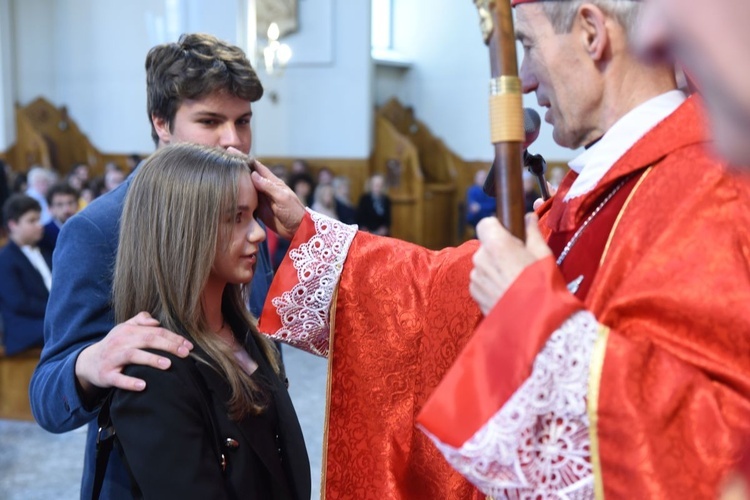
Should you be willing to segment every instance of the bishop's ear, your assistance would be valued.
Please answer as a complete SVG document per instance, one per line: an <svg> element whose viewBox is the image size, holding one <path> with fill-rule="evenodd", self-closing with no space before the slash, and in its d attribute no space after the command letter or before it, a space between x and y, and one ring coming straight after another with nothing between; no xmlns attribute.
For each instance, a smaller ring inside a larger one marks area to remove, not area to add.
<svg viewBox="0 0 750 500"><path fill-rule="evenodd" d="M584 47L584 49L594 61L599 61L603 58L610 43L610 29L615 21L597 6L590 4L584 4L579 8L574 21L573 30L578 32L580 40Z"/></svg>

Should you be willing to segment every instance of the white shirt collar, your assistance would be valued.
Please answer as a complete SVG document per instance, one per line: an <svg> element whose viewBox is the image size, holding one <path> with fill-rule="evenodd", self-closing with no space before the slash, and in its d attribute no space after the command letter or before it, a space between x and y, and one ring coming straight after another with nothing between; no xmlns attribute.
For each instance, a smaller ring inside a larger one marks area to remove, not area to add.
<svg viewBox="0 0 750 500"><path fill-rule="evenodd" d="M569 167L579 174L564 199L565 202L592 191L608 171L630 148L659 123L674 112L687 98L681 90L673 90L646 101L630 111L617 121L604 135L600 140L577 157L569 162Z"/></svg>

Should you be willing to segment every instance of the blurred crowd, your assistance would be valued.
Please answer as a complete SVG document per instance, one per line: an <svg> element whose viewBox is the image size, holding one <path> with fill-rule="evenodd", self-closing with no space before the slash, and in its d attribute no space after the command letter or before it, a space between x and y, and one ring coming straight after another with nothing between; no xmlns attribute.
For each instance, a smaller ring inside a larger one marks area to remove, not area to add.
<svg viewBox="0 0 750 500"><path fill-rule="evenodd" d="M32 167L26 172L17 172L0 159L0 204L3 222L0 232L0 318L0 342L6 355L12 355L31 348L42 346L44 317L51 284L52 256L60 230L67 220L96 198L116 188L125 180L126 173L115 164L107 165L103 175L92 178L90 166L82 163L73 166L67 176L61 176L52 169L39 166ZM128 161L139 161L134 154Z"/></svg>
<svg viewBox="0 0 750 500"><path fill-rule="evenodd" d="M287 184L306 207L346 224L357 224L361 230L380 235L390 235L391 221L391 201L387 194L385 178L381 175L377 174L369 178L364 193L355 204L351 198L351 180L345 176L336 176L332 170L326 167L318 168L316 176L306 161L297 158L289 167L282 164L277 164L270 167L273 173ZM274 270L279 266L289 246L290 242L279 237L271 231L266 232Z"/></svg>
<svg viewBox="0 0 750 500"><path fill-rule="evenodd" d="M32 167L26 172L17 172L4 162L0 162L0 204L3 210L3 224L0 230L0 322L0 345L4 346L7 355L42 346L44 314L51 284L52 256L60 230L67 220L95 199L113 190L125 180L126 172L114 164L107 165L102 175L93 177L89 166L83 163L72 166L68 175L62 176L52 169L39 166ZM292 188L304 205L318 212L347 224L357 224L361 230L380 235L389 235L391 224L391 203L386 192L386 183L383 176L375 175L368 179L365 193L355 203L350 196L351 180L344 176L336 176L328 167L318 168L316 175L305 160L295 160L289 168L280 164L272 167L272 171ZM291 244L269 230L267 236L274 268L278 267ZM130 171L142 160L136 154L128 158Z"/></svg>

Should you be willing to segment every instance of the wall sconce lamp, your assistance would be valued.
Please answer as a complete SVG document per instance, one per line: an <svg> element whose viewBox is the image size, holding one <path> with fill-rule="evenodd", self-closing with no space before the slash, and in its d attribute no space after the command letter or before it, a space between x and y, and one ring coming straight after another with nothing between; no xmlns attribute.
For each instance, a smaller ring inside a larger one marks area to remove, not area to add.
<svg viewBox="0 0 750 500"><path fill-rule="evenodd" d="M279 42L280 31L277 23L273 22L268 27L267 36L269 41L267 46L263 48L263 56L266 72L270 75L277 74L279 77L283 72L285 68L292 56L292 50L290 46L284 43Z"/></svg>

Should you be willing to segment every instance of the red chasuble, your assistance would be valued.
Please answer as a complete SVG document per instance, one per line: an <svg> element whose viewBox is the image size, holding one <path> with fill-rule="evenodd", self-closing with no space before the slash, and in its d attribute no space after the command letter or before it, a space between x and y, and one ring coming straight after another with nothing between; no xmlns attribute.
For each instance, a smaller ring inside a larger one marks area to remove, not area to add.
<svg viewBox="0 0 750 500"><path fill-rule="evenodd" d="M544 207L541 226L556 252L618 185L624 183L563 260L561 273L553 259L542 261L525 271L472 337L482 317L467 290L476 241L437 253L393 239L369 235L310 211L305 218L272 285L259 328L272 337L328 358L330 368L324 459L323 498L424 499L484 498L461 474L488 492L515 495L538 491L554 482L573 495L603 490L621 497L663 497L687 491L709 491L733 459L733 434L745 425L739 413L747 409L750 315L742 305L750 303L747 185L730 177L703 152L704 136L694 101L689 101L624 155L590 194L563 203L563 191ZM586 275L573 296L565 287L582 274ZM425 435L414 426L419 412ZM500 414L500 429L488 425Z"/></svg>
<svg viewBox="0 0 750 500"><path fill-rule="evenodd" d="M707 157L702 116L693 98L651 131L615 164L591 193L566 205L554 202L544 207L540 224L551 242L559 232L571 232L588 218L603 195L634 174L638 176L611 229L602 253L596 257L599 269L583 302L565 288L571 277L550 258L528 268L496 305L423 409L418 420L452 464L488 494L499 497L525 495L570 498L715 498L724 475L740 457L741 438L750 428L750 202L750 179L729 176L721 165ZM532 319L518 316L519 308L536 303ZM573 249L567 258L585 262L587 252Z"/></svg>

